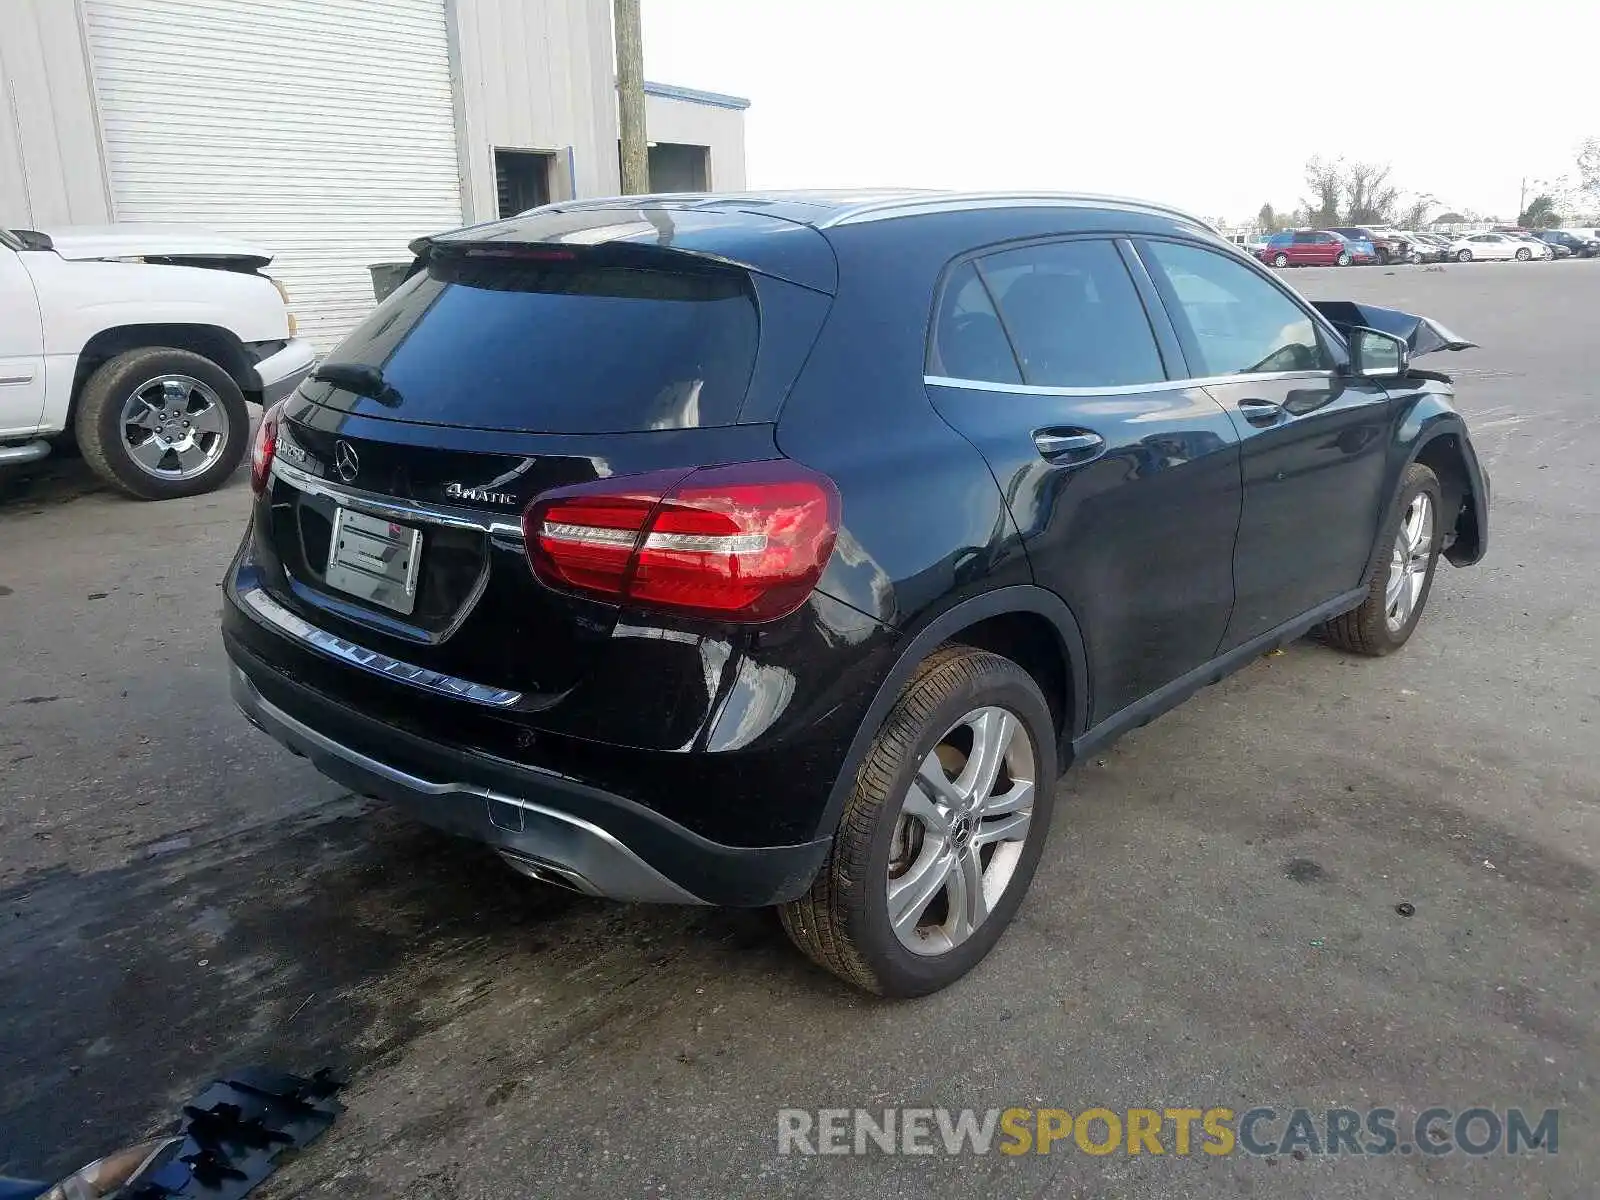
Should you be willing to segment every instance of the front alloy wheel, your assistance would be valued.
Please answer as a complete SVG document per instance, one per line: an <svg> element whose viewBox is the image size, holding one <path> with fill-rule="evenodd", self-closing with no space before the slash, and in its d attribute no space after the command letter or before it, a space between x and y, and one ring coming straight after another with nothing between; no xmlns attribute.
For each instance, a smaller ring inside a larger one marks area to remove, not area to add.
<svg viewBox="0 0 1600 1200"><path fill-rule="evenodd" d="M1326 623L1321 630L1323 639L1333 646L1361 655L1382 656L1401 648L1413 633L1424 610L1443 542L1442 497L1438 479L1429 467L1413 463L1403 476L1395 502L1387 518L1379 546L1384 548L1369 575L1366 595L1360 606Z"/></svg>
<svg viewBox="0 0 1600 1200"><path fill-rule="evenodd" d="M1286 254L1280 252L1273 256L1273 266L1280 268L1286 268L1289 264L1289 260Z"/></svg>
<svg viewBox="0 0 1600 1200"><path fill-rule="evenodd" d="M905 685L854 774L828 857L806 894L780 908L781 921L792 940L816 962L858 987L886 996L920 996L945 987L971 970L999 941L1028 889L1048 832L1056 773L1055 720L1035 680L1014 661L972 647L950 644L929 656Z"/></svg>
<svg viewBox="0 0 1600 1200"><path fill-rule="evenodd" d="M1456 253L1456 259L1458 262L1465 263L1472 261L1473 255L1469 249L1462 249Z"/></svg>
<svg viewBox="0 0 1600 1200"><path fill-rule="evenodd" d="M1397 633L1409 623L1430 576L1433 561L1435 512L1432 496L1426 491L1418 491L1413 496L1402 518L1391 553L1389 574L1385 589L1385 619L1391 633Z"/></svg>

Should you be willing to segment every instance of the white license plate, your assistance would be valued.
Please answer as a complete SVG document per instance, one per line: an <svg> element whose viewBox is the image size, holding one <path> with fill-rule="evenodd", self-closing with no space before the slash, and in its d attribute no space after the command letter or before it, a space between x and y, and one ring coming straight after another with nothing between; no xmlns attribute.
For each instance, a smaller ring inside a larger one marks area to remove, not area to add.
<svg viewBox="0 0 1600 1200"><path fill-rule="evenodd" d="M408 616L415 607L421 551L421 530L341 507L336 510L328 563L324 577L328 586Z"/></svg>

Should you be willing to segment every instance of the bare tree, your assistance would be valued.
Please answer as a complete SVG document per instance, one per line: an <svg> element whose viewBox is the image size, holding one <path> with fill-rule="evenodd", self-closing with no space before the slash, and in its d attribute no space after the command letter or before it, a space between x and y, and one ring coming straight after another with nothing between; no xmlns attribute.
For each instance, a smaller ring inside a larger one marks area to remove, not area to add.
<svg viewBox="0 0 1600 1200"><path fill-rule="evenodd" d="M1305 178L1310 197L1304 202L1309 225L1326 227L1342 224L1379 224L1393 221L1399 204L1400 189L1390 181L1390 165L1361 162L1347 162L1341 158L1329 160L1318 155L1307 161Z"/></svg>
<svg viewBox="0 0 1600 1200"><path fill-rule="evenodd" d="M1438 204L1437 198L1430 194L1423 194L1413 198L1407 206L1401 210L1396 221L1403 229L1410 230L1424 229L1429 221L1429 215Z"/></svg>
<svg viewBox="0 0 1600 1200"><path fill-rule="evenodd" d="M1343 178L1347 220L1352 224L1361 225L1387 223L1392 220L1399 198L1399 189L1390 182L1391 167L1386 164L1356 162L1344 167Z"/></svg>
<svg viewBox="0 0 1600 1200"><path fill-rule="evenodd" d="M1577 164L1580 176L1579 189L1588 196L1600 199L1600 137L1588 137L1580 144L1577 157Z"/></svg>
<svg viewBox="0 0 1600 1200"><path fill-rule="evenodd" d="M1308 225L1325 227L1340 224L1340 203L1344 190L1342 178L1343 159L1326 160L1319 155L1307 160L1305 171L1305 181L1310 194L1304 205Z"/></svg>

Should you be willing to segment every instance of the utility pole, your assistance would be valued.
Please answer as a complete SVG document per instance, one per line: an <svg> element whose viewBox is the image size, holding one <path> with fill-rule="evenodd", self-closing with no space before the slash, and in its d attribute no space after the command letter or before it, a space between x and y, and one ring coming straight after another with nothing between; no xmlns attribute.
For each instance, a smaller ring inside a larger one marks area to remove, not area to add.
<svg viewBox="0 0 1600 1200"><path fill-rule="evenodd" d="M1526 210L1527 177L1523 177L1521 181L1521 188L1519 200L1519 204L1515 221L1520 222L1521 216Z"/></svg>
<svg viewBox="0 0 1600 1200"><path fill-rule="evenodd" d="M623 194L644 194L650 192L645 111L640 0L614 0L614 19L620 142L621 190Z"/></svg>

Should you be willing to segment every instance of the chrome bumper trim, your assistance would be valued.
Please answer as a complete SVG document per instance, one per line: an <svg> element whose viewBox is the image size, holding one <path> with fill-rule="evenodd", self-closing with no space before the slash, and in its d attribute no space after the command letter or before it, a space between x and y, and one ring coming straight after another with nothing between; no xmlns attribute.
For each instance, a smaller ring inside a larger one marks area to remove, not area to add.
<svg viewBox="0 0 1600 1200"><path fill-rule="evenodd" d="M262 588L242 589L239 593L240 602L255 617L284 635L325 655L375 674L437 694L493 708L509 708L522 700L522 693L466 680L402 661L356 644L312 625L273 600Z"/></svg>
<svg viewBox="0 0 1600 1200"><path fill-rule="evenodd" d="M628 901L691 904L705 903L649 865L610 832L586 820L531 801L462 782L438 782L424 779L353 749L308 726L266 700L238 666L230 667L230 689L237 705L253 725L308 760L328 777L362 794L401 804L426 823L495 847L517 869L536 878L555 875L562 885L595 896Z"/></svg>
<svg viewBox="0 0 1600 1200"><path fill-rule="evenodd" d="M417 521L480 532L503 541L520 545L525 537L520 522L497 520L471 510L387 497L326 480L285 462L281 455L274 459L271 470L274 477L303 492L328 498L339 504L374 516L401 521Z"/></svg>

